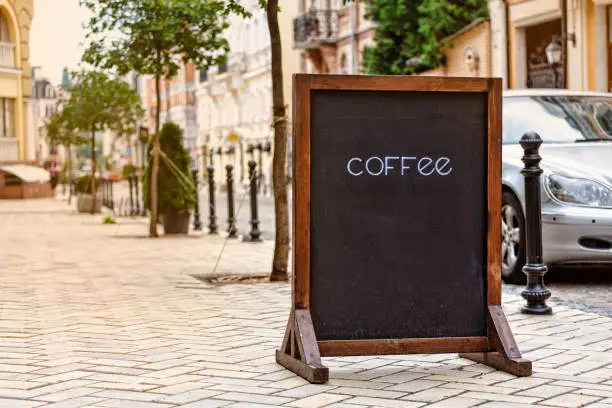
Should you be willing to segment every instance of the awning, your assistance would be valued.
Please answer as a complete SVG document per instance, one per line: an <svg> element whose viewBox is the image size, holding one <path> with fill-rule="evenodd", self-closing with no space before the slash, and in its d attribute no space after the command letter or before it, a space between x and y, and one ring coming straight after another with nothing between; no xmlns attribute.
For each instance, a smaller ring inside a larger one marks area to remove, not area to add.
<svg viewBox="0 0 612 408"><path fill-rule="evenodd" d="M41 168L33 166L20 164L16 164L14 165L10 165L0 166L0 171L12 174L27 183L46 183L50 180L50 176L48 172Z"/></svg>

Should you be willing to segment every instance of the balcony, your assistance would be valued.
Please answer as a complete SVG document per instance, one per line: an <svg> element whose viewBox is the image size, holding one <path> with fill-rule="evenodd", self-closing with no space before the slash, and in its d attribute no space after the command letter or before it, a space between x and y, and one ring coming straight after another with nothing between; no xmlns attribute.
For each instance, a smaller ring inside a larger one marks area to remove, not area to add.
<svg viewBox="0 0 612 408"><path fill-rule="evenodd" d="M246 63L248 72L258 71L262 69L270 69L271 59L271 48L268 47L247 56Z"/></svg>
<svg viewBox="0 0 612 408"><path fill-rule="evenodd" d="M338 32L338 19L337 10L311 10L301 15L294 19L294 47L300 49L315 48L324 43L331 43L335 42Z"/></svg>
<svg viewBox="0 0 612 408"><path fill-rule="evenodd" d="M15 44L11 43L0 42L0 68L15 68Z"/></svg>

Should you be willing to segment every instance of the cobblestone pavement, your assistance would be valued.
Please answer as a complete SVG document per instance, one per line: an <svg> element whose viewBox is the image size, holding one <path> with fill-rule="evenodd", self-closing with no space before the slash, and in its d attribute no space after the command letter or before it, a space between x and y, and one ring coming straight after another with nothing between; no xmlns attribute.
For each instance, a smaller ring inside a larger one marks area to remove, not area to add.
<svg viewBox="0 0 612 408"><path fill-rule="evenodd" d="M554 304L554 316L538 317L516 314L521 301L516 295L504 293L504 306L524 356L534 361L534 376L518 378L460 358L455 354L325 358L331 378L327 385L311 385L274 363L274 349L280 345L290 306L290 285L281 283L211 286L191 278L192 274L212 273L224 240L220 237L200 236L152 239L142 238L147 230L145 220L121 218L118 225L101 225L102 216L76 215L58 200L0 202L0 408L47 407L59 408L100 407L156 408L171 407L259 407L272 406L303 407L452 407L512 408L526 406L612 408L612 319ZM227 243L217 273L260 273L269 270L272 243L251 244L234 241Z"/></svg>

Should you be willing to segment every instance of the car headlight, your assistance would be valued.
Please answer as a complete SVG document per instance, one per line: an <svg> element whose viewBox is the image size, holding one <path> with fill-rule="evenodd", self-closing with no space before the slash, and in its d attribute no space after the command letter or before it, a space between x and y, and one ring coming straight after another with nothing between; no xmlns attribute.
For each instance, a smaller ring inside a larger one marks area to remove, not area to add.
<svg viewBox="0 0 612 408"><path fill-rule="evenodd" d="M550 194L559 201L569 204L586 206L604 208L612 208L612 190L605 186L597 182L586 179L568 177L557 174L552 174L547 177L547 188Z"/></svg>

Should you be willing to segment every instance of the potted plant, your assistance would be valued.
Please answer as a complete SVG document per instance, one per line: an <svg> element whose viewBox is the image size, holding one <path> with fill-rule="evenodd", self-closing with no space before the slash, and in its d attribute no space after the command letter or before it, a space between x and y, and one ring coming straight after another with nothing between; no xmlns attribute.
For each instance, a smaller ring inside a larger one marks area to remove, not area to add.
<svg viewBox="0 0 612 408"><path fill-rule="evenodd" d="M84 175L76 179L75 184L75 188L77 195L77 209L79 213L91 213L92 207L94 205L94 213L100 213L102 206L102 197L97 193L96 196L95 203L91 191L91 175ZM96 185L99 185L99 180L96 180Z"/></svg>
<svg viewBox="0 0 612 408"><path fill-rule="evenodd" d="M161 152L159 162L158 185L158 210L162 220L165 234L187 234L189 229L190 211L195 208L195 194L189 169L190 157L182 142L183 133L179 126L171 122L163 124L159 139ZM150 210L151 202L150 189L152 166L147 166L143 183L143 199L145 207ZM148 163L152 163L153 143L152 138L147 147Z"/></svg>

